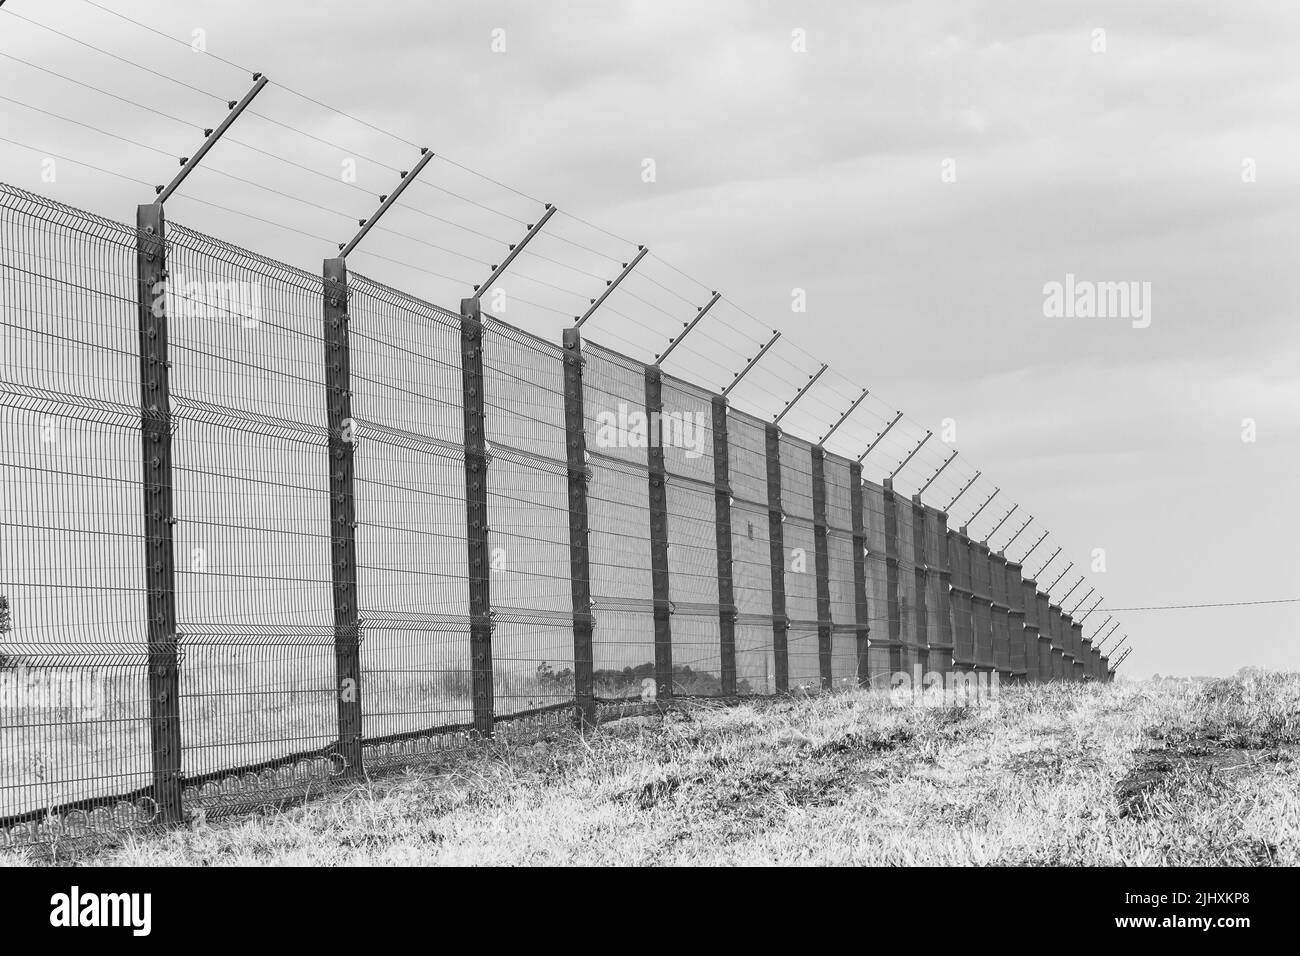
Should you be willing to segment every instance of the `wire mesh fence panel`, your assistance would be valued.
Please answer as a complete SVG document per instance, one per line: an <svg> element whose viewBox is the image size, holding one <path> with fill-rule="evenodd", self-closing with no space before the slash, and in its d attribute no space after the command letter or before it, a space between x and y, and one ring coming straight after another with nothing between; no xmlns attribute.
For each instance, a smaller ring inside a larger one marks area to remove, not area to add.
<svg viewBox="0 0 1300 956"><path fill-rule="evenodd" d="M775 662L773 648L771 575L767 483L764 424L754 417L731 410L728 415L728 443L730 482L732 490L731 512L734 592L738 615L736 643L738 693L775 694Z"/></svg>
<svg viewBox="0 0 1300 956"><path fill-rule="evenodd" d="M663 409L660 428L666 475L668 562L672 605L673 693L715 695L722 693L717 538L717 506L715 498L711 394L694 386L665 375L662 390Z"/></svg>
<svg viewBox="0 0 1300 956"><path fill-rule="evenodd" d="M139 345L135 272L135 230L0 184L0 501L4 510L0 544L0 845L32 842L91 827L102 829L148 821L156 811L145 801L113 798L147 786L152 766L147 679Z"/></svg>
<svg viewBox="0 0 1300 956"><path fill-rule="evenodd" d="M854 574L853 531L850 461L828 453L824 460L826 500L828 575L832 628L832 685L837 688L857 686L858 678L858 643L857 604Z"/></svg>
<svg viewBox="0 0 1300 956"><path fill-rule="evenodd" d="M991 618L995 665L1005 678L1011 674L1011 642L1007 585L1007 575L1005 558L995 553L990 553L988 559L989 576L989 593L993 603Z"/></svg>
<svg viewBox="0 0 1300 956"><path fill-rule="evenodd" d="M354 273L349 280L349 341L353 416L356 424L355 480L358 599L363 637L359 652L363 730L368 751L379 741L472 722L468 629L463 440L459 317Z"/></svg>
<svg viewBox="0 0 1300 956"><path fill-rule="evenodd" d="M215 775L331 749L339 738L334 689L335 657L327 500L329 492L322 322L322 279L173 224L168 231L168 317L171 363L177 624L183 656L180 669L183 774L192 787ZM333 765L317 760L307 771L324 777Z"/></svg>
<svg viewBox="0 0 1300 956"><path fill-rule="evenodd" d="M496 714L507 715L558 705L574 698L573 613L570 582L569 517L563 389L563 349L491 320L486 320L484 346L486 436L492 450L488 471L488 518L492 565L491 598L496 625L492 643Z"/></svg>
<svg viewBox="0 0 1300 956"><path fill-rule="evenodd" d="M967 538L957 531L949 531L947 543L952 585L951 597L952 609L953 660L955 669L966 673L976 665L971 597L972 593L971 559Z"/></svg>
<svg viewBox="0 0 1300 956"><path fill-rule="evenodd" d="M975 658L978 665L985 668L996 668L995 646L992 618L992 602L990 562L988 548L978 542L969 542L972 589L972 616Z"/></svg>
<svg viewBox="0 0 1300 956"><path fill-rule="evenodd" d="M787 654L790 688L816 692L821 686L818 625L816 547L813 504L812 447L808 442L783 433L779 443L781 482L781 505L785 519L782 527L786 612L790 623L787 639Z"/></svg>
<svg viewBox="0 0 1300 956"><path fill-rule="evenodd" d="M868 678L870 686L878 688L888 687L892 670L890 641L891 621L888 580L889 576L886 548L886 523L884 490L881 485L871 482L863 482L863 517L867 541L866 582L870 627L870 645L868 653Z"/></svg>
<svg viewBox="0 0 1300 956"><path fill-rule="evenodd" d="M915 559L914 514L911 501L899 494L895 499L897 511L898 535L900 637L904 645L903 662L904 670L915 679L916 667L924 670L927 654L927 643L924 631L924 612L918 607L924 593L918 591Z"/></svg>
<svg viewBox="0 0 1300 956"><path fill-rule="evenodd" d="M927 506L924 510L925 532L925 551L927 566L925 577L926 597L928 611L926 640L929 648L928 670L942 674L952 669L952 624L948 569L948 550L945 518L941 513Z"/></svg>
<svg viewBox="0 0 1300 956"><path fill-rule="evenodd" d="M588 486L589 544L595 623L592 649L597 697L638 697L654 678L655 647L649 531L647 449L650 425L645 415L644 366L589 341L585 346L584 389L587 445L593 474Z"/></svg>

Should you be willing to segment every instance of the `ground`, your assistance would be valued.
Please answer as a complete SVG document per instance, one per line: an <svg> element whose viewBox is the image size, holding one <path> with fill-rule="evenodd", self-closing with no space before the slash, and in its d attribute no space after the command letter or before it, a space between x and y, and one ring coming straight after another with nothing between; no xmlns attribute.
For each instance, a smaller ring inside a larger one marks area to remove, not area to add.
<svg viewBox="0 0 1300 956"><path fill-rule="evenodd" d="M660 716L626 718L586 735L560 733L538 742L490 744L291 808L268 808L256 816L199 822L185 830L126 837L106 848L58 847L56 860L90 865L607 864L996 864L1300 865L1300 674L1258 674L1225 680L1003 687L995 698L966 708L902 705L880 692L857 691L731 706L686 702ZM3 859L7 863L50 862L47 850Z"/></svg>

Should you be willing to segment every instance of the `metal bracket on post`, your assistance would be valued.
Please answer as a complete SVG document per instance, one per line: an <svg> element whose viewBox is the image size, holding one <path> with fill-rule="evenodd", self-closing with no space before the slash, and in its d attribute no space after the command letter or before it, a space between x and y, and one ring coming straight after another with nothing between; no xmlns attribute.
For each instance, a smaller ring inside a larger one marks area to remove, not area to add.
<svg viewBox="0 0 1300 956"><path fill-rule="evenodd" d="M654 623L655 677L659 699L672 696L673 691L673 665L671 627L671 609L668 551L668 513L666 484L667 480L661 434L662 396L662 371L656 364L645 367L645 413L651 429L647 444L648 494L652 593Z"/></svg>
<svg viewBox="0 0 1300 956"><path fill-rule="evenodd" d="M982 471L977 471L976 473L957 494L944 508L945 513L950 513L957 500L967 491L982 474Z"/></svg>
<svg viewBox="0 0 1300 956"><path fill-rule="evenodd" d="M161 202L137 207L137 289L141 391L142 476L144 516L149 714L152 784L152 797L164 822L175 823L182 821L182 753L179 663L173 533L174 522L171 440L172 432L169 369L167 296L158 294L167 277L165 218Z"/></svg>
<svg viewBox="0 0 1300 956"><path fill-rule="evenodd" d="M816 444L811 450L812 507L813 511L816 597L819 673L822 690L830 690L833 685L833 628L829 570L829 532L825 472L825 448Z"/></svg>
<svg viewBox="0 0 1300 956"><path fill-rule="evenodd" d="M888 433L901 419L903 413L899 409L894 417L874 438L868 447L857 459L857 463L862 463L868 455L872 452Z"/></svg>
<svg viewBox="0 0 1300 956"><path fill-rule="evenodd" d="M672 340L664 352L656 356L657 364L661 366L671 353L694 328L720 299L720 293L713 291L711 300L704 306L699 308L695 317L689 322L684 324L684 331Z"/></svg>
<svg viewBox="0 0 1300 956"><path fill-rule="evenodd" d="M985 536L985 540L991 540L993 537L1002 526L1018 508L1018 504L1013 504L1012 508L1008 510L990 531ZM1005 551L1005 548L999 550Z"/></svg>
<svg viewBox="0 0 1300 956"><path fill-rule="evenodd" d="M336 683L339 752L347 777L362 777L363 735L359 652L360 626L355 533L354 448L350 398L350 358L348 328L348 274L345 260L341 257L323 261L325 384L329 441L327 450L330 487L330 533L334 612Z"/></svg>
<svg viewBox="0 0 1300 956"><path fill-rule="evenodd" d="M892 482L904 468L928 441L932 435L931 431L927 430L926 434L920 441L895 468L889 477Z"/></svg>
<svg viewBox="0 0 1300 956"><path fill-rule="evenodd" d="M590 308L580 317L575 316L575 328L580 328L592 316L619 285L636 267L650 251L644 246L638 246L638 254L628 263L624 263L621 273L614 280L607 280L606 288L597 298L590 300Z"/></svg>
<svg viewBox="0 0 1300 956"><path fill-rule="evenodd" d="M1074 583L1058 602L1064 612L1065 603L1074 591L1085 579L1087 575L1081 575L1079 579Z"/></svg>
<svg viewBox="0 0 1300 956"><path fill-rule="evenodd" d="M157 194L157 204L162 205L179 187L227 130L268 83L268 79L260 73L255 73L253 86L240 101L230 101L228 105L229 113L216 128L207 130L204 142L192 156L180 160L182 168L168 185L154 187Z"/></svg>
<svg viewBox="0 0 1300 956"><path fill-rule="evenodd" d="M1033 578L1038 579L1046 569L1055 559L1061 552L1062 548L1058 547L1056 550L1038 570L1035 574ZM1047 532L1044 532L1044 537L1046 536Z"/></svg>
<svg viewBox="0 0 1300 956"><path fill-rule="evenodd" d="M1048 536L1048 532L1045 530L1029 549L1023 554L1019 560L1019 563L1023 564L1028 558L1038 547L1042 542Z"/></svg>
<svg viewBox="0 0 1300 956"><path fill-rule="evenodd" d="M474 729L484 737L492 736L494 728L494 701L488 497L489 456L486 442L483 357L484 338L480 302L476 297L461 300L461 347L466 516L470 627L471 679Z"/></svg>
<svg viewBox="0 0 1300 956"><path fill-rule="evenodd" d="M868 395L868 391L865 387L859 396L820 439L818 443L823 445L860 405Z"/></svg>
<svg viewBox="0 0 1300 956"><path fill-rule="evenodd" d="M492 266L493 272L483 284L474 287L473 299L481 299L484 294L500 277L531 240L536 236L556 211L553 205L547 203L542 217L534 224L529 224L527 233L518 243L510 245L508 254L499 265Z"/></svg>
<svg viewBox="0 0 1300 956"><path fill-rule="evenodd" d="M1074 567L1074 562L1070 562L1045 590L1049 597L1051 592L1059 581Z"/></svg>
<svg viewBox="0 0 1300 956"><path fill-rule="evenodd" d="M777 693L785 693L789 690L788 669L788 638L789 620L787 612L785 588L785 561L780 450L780 428L774 423L766 423L765 428L765 453L768 493L770 577L771 582L773 642L775 689Z"/></svg>
<svg viewBox="0 0 1300 956"><path fill-rule="evenodd" d="M964 523L964 526L969 528L974 521L997 495L1000 491L1000 487L996 487L990 495Z"/></svg>
<svg viewBox="0 0 1300 956"><path fill-rule="evenodd" d="M585 425L582 340L580 331L575 327L563 331L563 376L567 477L569 509L570 572L574 642L574 675L578 725L583 729L596 726L597 710L594 697L594 661L593 646L594 620L590 581L589 521L587 500L588 478Z"/></svg>
<svg viewBox="0 0 1300 956"><path fill-rule="evenodd" d="M935 472L931 475L917 492L918 495L923 495L931 485L957 456L958 452L955 448L950 457L943 462Z"/></svg>
<svg viewBox="0 0 1300 956"><path fill-rule="evenodd" d="M1090 638L1090 640L1094 642L1094 646L1097 646L1096 641L1097 637L1113 619L1113 614L1107 616L1106 620L1101 624Z"/></svg>
<svg viewBox="0 0 1300 956"><path fill-rule="evenodd" d="M715 507L716 552L719 602L721 691L725 697L737 694L736 633L738 613L734 594L731 507L732 494L729 477L729 450L727 400L719 395L711 398L712 417Z"/></svg>
<svg viewBox="0 0 1300 956"><path fill-rule="evenodd" d="M1095 586L1091 588L1069 613L1070 613L1072 617L1095 592ZM1099 602L1101 599L1099 595Z"/></svg>
<svg viewBox="0 0 1300 956"><path fill-rule="evenodd" d="M849 464L851 523L853 550L853 580L855 611L857 667L856 675L859 686L866 687L870 684L869 659L870 621L866 585L866 538L864 512L862 466L856 462Z"/></svg>
<svg viewBox="0 0 1300 956"><path fill-rule="evenodd" d="M1034 516L1031 515L1029 518L1000 549L1004 552L1016 541L1023 532L1034 520ZM1019 561L1014 562L1023 566L1023 556Z"/></svg>
<svg viewBox="0 0 1300 956"><path fill-rule="evenodd" d="M380 206L368 219L359 221L360 229L349 242L339 244L340 258L346 258L386 212L393 206L404 191L434 157L434 153L427 148L421 148L421 158L412 170L400 172L398 184L391 193L380 197Z"/></svg>
<svg viewBox="0 0 1300 956"><path fill-rule="evenodd" d="M822 364L818 371L810 376L808 381L800 388L795 396L785 404L783 408L774 418L773 424L778 424L795 405L811 388L821 376L828 368L828 364Z"/></svg>
<svg viewBox="0 0 1300 956"><path fill-rule="evenodd" d="M734 375L733 381L722 389L721 393L725 398L735 387L763 357L780 338L782 333L775 331L772 338L760 348L759 352L749 360L743 369Z"/></svg>

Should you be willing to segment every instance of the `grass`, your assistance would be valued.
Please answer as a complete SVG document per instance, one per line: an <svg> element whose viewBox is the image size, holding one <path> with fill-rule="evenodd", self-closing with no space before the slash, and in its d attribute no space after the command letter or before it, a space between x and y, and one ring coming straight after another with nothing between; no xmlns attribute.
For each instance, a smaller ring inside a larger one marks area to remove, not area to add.
<svg viewBox="0 0 1300 956"><path fill-rule="evenodd" d="M994 700L966 708L894 706L884 693L860 691L725 707L685 703L662 717L625 718L586 736L561 731L540 742L493 743L299 806L155 835L130 835L95 851L58 848L58 860L92 865L601 864L834 864L1295 865L1300 862L1300 674L1262 674L1216 682L1168 680L1135 684L1069 684L1007 688ZM49 862L49 850L4 858L7 863Z"/></svg>

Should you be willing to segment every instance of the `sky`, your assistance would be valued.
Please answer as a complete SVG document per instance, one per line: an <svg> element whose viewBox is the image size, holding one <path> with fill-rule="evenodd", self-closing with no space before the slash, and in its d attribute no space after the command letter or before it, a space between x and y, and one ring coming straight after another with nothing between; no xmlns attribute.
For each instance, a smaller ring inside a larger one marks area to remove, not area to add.
<svg viewBox="0 0 1300 956"><path fill-rule="evenodd" d="M169 219L315 273L429 147L437 156L349 261L350 269L454 309L552 202L560 209L498 285L488 308L510 323L554 341L644 243L652 252L583 331L643 361L660 351L716 290L724 295L664 368L713 388L726 384L776 329L783 338L734 395L736 407L771 416L825 361L832 366L783 424L807 438L823 433L865 387L871 394L827 446L856 458L899 409L907 413L868 459L867 477L887 475L929 430L935 432L897 480L911 494L959 447L925 499L942 506L981 471L952 513L954 527L1000 488L971 530L981 537L1015 505L993 542L1000 544L1032 514L1013 556L1049 531L1027 568L1063 548L1042 584L1074 560L1058 595L1082 572L1107 609L1300 598L1295 550L1300 521L1285 494L1300 464L1300 338L1293 331L1298 292L1288 280L1300 230L1300 144L1292 122L1300 103L1300 7L1279 2L1019 2L847 3L521 2L367 3L9 0L0 11L0 180L127 223L252 83L251 69L273 80L167 205ZM1296 669L1295 604L1115 612L1132 649L1127 674L1229 674L1244 666ZM1045 287L1068 279L1149 289L1144 316L1047 315Z"/></svg>

